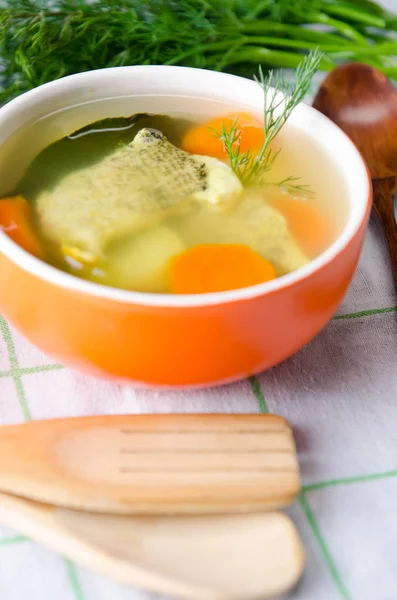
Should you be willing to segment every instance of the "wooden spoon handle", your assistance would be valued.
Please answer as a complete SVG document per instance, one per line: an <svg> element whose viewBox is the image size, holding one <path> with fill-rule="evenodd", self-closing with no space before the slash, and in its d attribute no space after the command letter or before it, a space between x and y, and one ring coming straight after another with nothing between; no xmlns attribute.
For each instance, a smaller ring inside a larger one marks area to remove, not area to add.
<svg viewBox="0 0 397 600"><path fill-rule="evenodd" d="M397 177L374 180L373 183L374 203L373 208L380 221L388 245L392 266L393 274L395 285L397 291L397 225L394 210L394 201L397 184Z"/></svg>

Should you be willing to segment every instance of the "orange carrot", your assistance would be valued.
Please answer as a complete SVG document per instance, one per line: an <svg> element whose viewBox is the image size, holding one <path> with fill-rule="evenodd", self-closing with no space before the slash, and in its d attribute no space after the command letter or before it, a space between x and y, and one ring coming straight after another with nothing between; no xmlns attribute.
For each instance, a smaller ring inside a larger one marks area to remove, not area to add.
<svg viewBox="0 0 397 600"><path fill-rule="evenodd" d="M218 292L242 288L261 283L276 278L274 266L247 246L238 244L210 244L196 246L171 259L170 282L171 293L180 294L192 294Z"/></svg>
<svg viewBox="0 0 397 600"><path fill-rule="evenodd" d="M194 127L187 132L182 142L182 149L190 153L215 157L220 159L224 159L228 157L226 150L222 141L215 135L222 133L222 124L229 131L235 121L237 124L237 131L239 132L240 150L242 153L250 150L253 154L259 153L264 141L264 135L263 128L255 117L246 113L237 113L215 118L204 124Z"/></svg>
<svg viewBox="0 0 397 600"><path fill-rule="evenodd" d="M31 219L31 208L26 199L21 196L7 197L0 200L0 228L15 242L27 251L36 256L41 256L43 252L41 244L32 226Z"/></svg>
<svg viewBox="0 0 397 600"><path fill-rule="evenodd" d="M325 217L321 214L319 210L305 200L286 197L280 197L271 202L273 207L280 211L286 219L290 230L298 243L309 258L313 258L322 252L329 241L330 235L329 227Z"/></svg>

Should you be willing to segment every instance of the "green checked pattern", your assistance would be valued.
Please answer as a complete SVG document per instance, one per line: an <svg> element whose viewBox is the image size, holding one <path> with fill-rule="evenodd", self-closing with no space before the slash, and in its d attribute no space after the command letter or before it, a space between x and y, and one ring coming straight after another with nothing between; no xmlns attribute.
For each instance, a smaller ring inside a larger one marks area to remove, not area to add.
<svg viewBox="0 0 397 600"><path fill-rule="evenodd" d="M338 556L323 529L322 524L323 516L319 518L313 501L317 494L340 488L345 489L348 496L349 489L370 484L380 484L384 481L397 479L397 451L395 469L390 469L351 476L319 479L314 481L305 480L305 469L303 464L304 485L299 499L300 517L296 519L301 534L305 531L305 545L310 544L311 552L320 557L332 585L325 599L362 600L350 587ZM34 384L35 378L44 382L51 376L50 386L52 398L57 395L52 383L59 381L61 385L65 379L75 382L85 380L82 389L92 386L95 391L105 385L106 389L102 399L104 409L109 390L117 387L92 381L75 374L57 364L47 363L34 366L22 366L19 351L25 358L27 346L31 350L31 354L39 357L38 362L43 361L42 355L31 347L17 334L12 332L6 321L0 316L0 327L1 337L5 351L1 353L2 346L0 344L0 391L3 382L12 382L21 416L24 420L36 418L56 416L57 408L48 414L39 412L35 414L40 404L32 392L35 388ZM246 404L246 412L253 412L257 410L262 413L272 412L282 414L281 405L272 392L275 380L278 388L283 377L283 369L291 369L291 363L298 362L302 365L303 360L295 356L291 361L258 377L252 377L245 383L207 392L208 396L218 393L219 398L226 394L231 396L237 393L242 395L241 402ZM359 329L369 326L373 327L376 321L380 319L394 323L397 306L382 308L345 312L336 316L325 332L331 337L336 336L332 330L338 323L359 324ZM65 591L64 600L97 600L86 592L81 582L80 571L71 561L65 559L62 564L68 587ZM8 535L0 539L0 565L3 556L7 556L8 550L32 543L22 535ZM128 394L124 394L130 403L129 410L133 412L140 408L153 410L153 404L147 405L148 391L140 399L139 392L132 394L128 388ZM171 399L170 411L175 409L171 402L179 403L182 394L174 393L165 395ZM306 589L304 598L318 600L314 592L312 596L310 589ZM117 598L121 588L114 583ZM83 578L95 578L95 574L85 574ZM134 599L136 593L132 590L128 598ZM50 395L47 395L42 401L48 401ZM185 394L184 400L188 401L189 394ZM110 595L106 600L114 600ZM397 575L395 582L397 590ZM321 581L316 584L321 587Z"/></svg>
<svg viewBox="0 0 397 600"><path fill-rule="evenodd" d="M344 304L325 330L309 345L283 364L259 376L222 388L184 392L159 392L121 387L81 376L52 362L29 344L0 316L0 423L5 424L24 420L97 414L153 412L255 412L280 414L290 421L296 434L303 484L299 500L290 510L302 537L307 555L306 571L302 582L291 596L291 600L397 600L397 576L395 508L397 491L397 303L391 278L387 254L376 230L370 226L361 263ZM0 531L0 600L113 600L151 600L151 596L107 581L40 547L16 532L4 532Z"/></svg>
<svg viewBox="0 0 397 600"><path fill-rule="evenodd" d="M318 523L307 498L307 490L303 487L299 500L313 535L318 545L320 551L338 590L342 598L346 600L350 600L351 597L334 562L333 558L328 548L325 540L321 533ZM256 378L252 378L252 387L258 402L259 411L262 413L269 413L259 382ZM321 484L317 484L320 490L322 486ZM330 482L326 482L323 486L330 484Z"/></svg>
<svg viewBox="0 0 397 600"><path fill-rule="evenodd" d="M28 421L32 418L25 392L23 381L24 375L60 369L63 366L52 364L30 368L22 369L19 366L17 355L10 329L6 321L0 315L0 330L8 352L8 356L11 367L8 372L0 372L0 377L9 377L13 379L18 400L24 420ZM75 600L85 600L79 581L75 566L71 561L65 559L65 566L68 578ZM11 537L6 537L0 541L0 546L6 547L17 543L26 542L27 538L23 536L13 536Z"/></svg>

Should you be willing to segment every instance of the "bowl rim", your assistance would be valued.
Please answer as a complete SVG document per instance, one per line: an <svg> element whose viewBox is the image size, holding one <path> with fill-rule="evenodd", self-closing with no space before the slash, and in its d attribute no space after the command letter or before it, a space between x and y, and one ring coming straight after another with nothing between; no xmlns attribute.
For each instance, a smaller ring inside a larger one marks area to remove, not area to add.
<svg viewBox="0 0 397 600"><path fill-rule="evenodd" d="M330 134L339 138L342 150L350 159L350 171L347 166L343 175L345 182L350 178L356 178L359 188L357 207L350 214L341 233L325 251L306 265L277 279L245 288L229 291L194 295L158 294L124 290L84 280L58 269L25 251L0 230L0 252L22 269L43 280L70 291L125 304L153 307L187 308L204 306L219 305L252 299L288 288L309 278L335 260L351 242L365 223L371 207L372 195L372 187L369 171L359 151L345 133L328 118L309 105L302 103L292 112L290 120L296 124L306 123L315 124L317 130L324 138ZM250 93L257 91L257 85L254 81L234 75L189 67L154 65L132 66L107 68L75 74L47 83L24 93L0 108L0 115L3 121L11 119L22 110L29 110L29 105L39 104L54 92L70 91L82 82L89 85L98 84L106 87L106 78L126 75L153 78L159 77L176 79L189 77L200 81L209 86L219 82L246 88L249 103ZM319 143L335 157L335 152L330 150L320 138Z"/></svg>

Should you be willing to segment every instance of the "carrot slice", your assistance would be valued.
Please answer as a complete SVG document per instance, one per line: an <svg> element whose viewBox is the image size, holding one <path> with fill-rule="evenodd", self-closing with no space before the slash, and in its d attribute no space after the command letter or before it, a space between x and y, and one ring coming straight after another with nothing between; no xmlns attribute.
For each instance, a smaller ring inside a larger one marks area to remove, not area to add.
<svg viewBox="0 0 397 600"><path fill-rule="evenodd" d="M194 294L218 292L242 288L261 283L276 278L276 272L273 265L247 246L238 244L209 244L195 246L181 254L171 260L170 281L171 292L178 294Z"/></svg>
<svg viewBox="0 0 397 600"><path fill-rule="evenodd" d="M43 252L41 244L33 228L31 221L31 207L24 197L19 196L7 197L0 200L0 228L15 242L27 251L36 256L41 256Z"/></svg>
<svg viewBox="0 0 397 600"><path fill-rule="evenodd" d="M326 219L319 210L305 200L287 197L280 197L272 201L272 206L278 210L286 218L290 231L302 249L308 257L313 258L322 252L325 248L330 239L330 231Z"/></svg>
<svg viewBox="0 0 397 600"><path fill-rule="evenodd" d="M192 128L186 133L182 142L182 149L190 153L215 157L220 159L224 159L228 157L226 150L222 141L215 135L222 133L222 125L229 131L235 121L237 124L237 130L239 133L240 151L245 152L249 150L254 154L259 152L264 142L264 135L263 128L255 117L246 113L236 113L212 119L206 123Z"/></svg>

